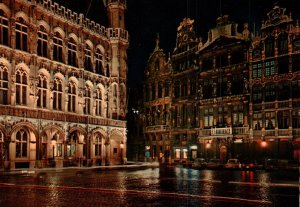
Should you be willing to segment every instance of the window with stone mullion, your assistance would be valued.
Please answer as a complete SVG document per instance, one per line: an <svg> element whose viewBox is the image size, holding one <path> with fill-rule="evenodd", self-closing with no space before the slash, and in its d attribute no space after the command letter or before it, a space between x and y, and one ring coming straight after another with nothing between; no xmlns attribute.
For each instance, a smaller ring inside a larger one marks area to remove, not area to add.
<svg viewBox="0 0 300 207"><path fill-rule="evenodd" d="M68 98L68 111L71 112L75 112L76 96L76 88L75 84L71 82L69 85Z"/></svg>
<svg viewBox="0 0 300 207"><path fill-rule="evenodd" d="M37 52L39 56L45 57L49 56L47 54L47 49L48 37L47 33L43 31L45 29L41 28L43 29L39 31L38 32L38 48Z"/></svg>
<svg viewBox="0 0 300 207"><path fill-rule="evenodd" d="M16 104L19 105L26 105L27 101L27 76L24 72L19 70L16 74Z"/></svg>
<svg viewBox="0 0 300 207"><path fill-rule="evenodd" d="M92 63L91 56L92 58L92 53L90 47L87 45L86 44L85 53L84 51L85 57L84 64L85 70L92 71L93 71Z"/></svg>
<svg viewBox="0 0 300 207"><path fill-rule="evenodd" d="M77 52L77 48L76 43L72 40L68 42L68 64L72 66L77 67L77 61L76 57L77 58L76 54Z"/></svg>
<svg viewBox="0 0 300 207"><path fill-rule="evenodd" d="M27 26L20 21L16 23L16 49L23 50L23 51L27 51L27 30L28 30Z"/></svg>
<svg viewBox="0 0 300 207"><path fill-rule="evenodd" d="M62 84L61 80L56 78L54 81L53 94L53 109L56 110L60 110L61 112L62 108Z"/></svg>
<svg viewBox="0 0 300 207"><path fill-rule="evenodd" d="M0 11L0 44L7 45L8 47L9 43L9 37L8 32L9 34L8 18L5 17L2 11Z"/></svg>
<svg viewBox="0 0 300 207"><path fill-rule="evenodd" d="M59 33L56 33L54 37L53 38L53 60L61 62L63 62L63 41Z"/></svg>
<svg viewBox="0 0 300 207"><path fill-rule="evenodd" d="M98 49L97 48L95 55L95 70L97 74L104 75L103 66L103 55L102 55L100 50Z"/></svg>
<svg viewBox="0 0 300 207"><path fill-rule="evenodd" d="M4 104L4 105L8 104L8 72L7 68L0 66L0 104Z"/></svg>
<svg viewBox="0 0 300 207"><path fill-rule="evenodd" d="M91 90L87 85L85 92L85 102L84 113L87 114L91 114L91 102L92 104L91 97Z"/></svg>
<svg viewBox="0 0 300 207"><path fill-rule="evenodd" d="M41 75L39 79L38 88L38 99L37 106L41 108L46 108L47 96L47 80L45 76Z"/></svg>
<svg viewBox="0 0 300 207"><path fill-rule="evenodd" d="M100 89L98 89L97 92L96 97L96 101L95 99L96 103L96 114L97 116L101 116L102 114L102 95Z"/></svg>

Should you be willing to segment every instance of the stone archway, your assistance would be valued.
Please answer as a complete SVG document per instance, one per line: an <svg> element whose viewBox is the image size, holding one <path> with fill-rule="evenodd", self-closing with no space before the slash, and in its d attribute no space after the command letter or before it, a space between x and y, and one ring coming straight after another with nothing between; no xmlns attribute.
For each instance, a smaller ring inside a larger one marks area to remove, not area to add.
<svg viewBox="0 0 300 207"><path fill-rule="evenodd" d="M120 131L115 130L111 133L110 138L110 164L124 164L126 161L126 142L123 135Z"/></svg>

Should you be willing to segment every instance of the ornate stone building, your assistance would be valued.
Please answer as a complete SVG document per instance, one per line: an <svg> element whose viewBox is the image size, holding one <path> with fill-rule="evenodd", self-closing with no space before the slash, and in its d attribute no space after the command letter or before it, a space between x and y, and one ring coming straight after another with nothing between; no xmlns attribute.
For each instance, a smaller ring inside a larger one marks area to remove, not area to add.
<svg viewBox="0 0 300 207"><path fill-rule="evenodd" d="M261 35L257 35L253 38L248 28L248 24L244 24L242 30L238 33L238 25L234 22L230 21L227 15L218 18L215 27L209 30L206 42L196 37L193 26L193 20L186 18L181 22L177 30L176 46L170 58L166 60L162 50L158 50L158 45L151 55L146 69L144 101L146 121L145 126L146 146L149 146L151 154L154 159L160 159L159 152L171 163L183 163L198 157L213 158L218 158L225 162L228 158L237 157L242 159L251 158L262 159L266 157L285 158L289 159L299 157L299 93L299 25L293 21L292 17L285 15L285 9L275 6L268 14L268 20L264 21L261 30ZM161 92L166 90L170 92L169 96L164 96ZM165 82L169 83L167 88L158 82ZM167 117L159 114L166 109ZM269 120L272 127L268 128ZM261 144L267 142L267 147Z"/></svg>
<svg viewBox="0 0 300 207"><path fill-rule="evenodd" d="M83 14L78 14L50 0L3 0L0 4L0 124L0 165L7 168L55 166L60 167L74 165L106 165L123 163L126 159L126 124L125 117L127 109L126 89L128 33L125 29L124 16L126 9L126 0L109 0L105 1L109 23L107 28L85 18Z"/></svg>

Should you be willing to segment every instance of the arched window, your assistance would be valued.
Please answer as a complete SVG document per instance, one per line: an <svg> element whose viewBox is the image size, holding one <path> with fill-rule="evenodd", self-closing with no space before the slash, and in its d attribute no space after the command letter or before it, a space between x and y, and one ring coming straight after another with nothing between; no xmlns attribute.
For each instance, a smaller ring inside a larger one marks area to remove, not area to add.
<svg viewBox="0 0 300 207"><path fill-rule="evenodd" d="M8 104L8 71L7 67L3 66L5 65L0 65L0 104L8 105L6 104Z"/></svg>
<svg viewBox="0 0 300 207"><path fill-rule="evenodd" d="M29 138L28 133L28 132L22 129L20 130L16 133L16 158L26 158L27 156L28 139Z"/></svg>
<svg viewBox="0 0 300 207"><path fill-rule="evenodd" d="M8 32L9 34L9 29L8 22L9 22L7 17L5 17L4 13L1 9L0 12L0 44L7 45L8 47L9 43L9 37Z"/></svg>
<svg viewBox="0 0 300 207"><path fill-rule="evenodd" d="M96 101L95 99L96 103L96 115L98 116L102 116L102 95L101 90L99 87L96 92Z"/></svg>
<svg viewBox="0 0 300 207"><path fill-rule="evenodd" d="M45 28L42 26L41 26L39 31L38 32L38 47L37 51L38 55L44 57L48 57L47 48L48 39L48 35Z"/></svg>
<svg viewBox="0 0 300 207"><path fill-rule="evenodd" d="M101 49L97 49L95 55L95 70L97 74L104 75L103 64L103 55L100 50Z"/></svg>
<svg viewBox="0 0 300 207"><path fill-rule="evenodd" d="M22 69L18 69L16 72L16 104L19 105L26 105L27 103L27 75Z"/></svg>
<svg viewBox="0 0 300 207"><path fill-rule="evenodd" d="M47 77L45 75L41 74L39 75L38 90L38 95L37 106L41 108L46 108L47 106L46 107L47 99Z"/></svg>
<svg viewBox="0 0 300 207"><path fill-rule="evenodd" d="M68 43L68 64L72 66L77 67L77 48L76 43L73 38L70 38L69 42Z"/></svg>
<svg viewBox="0 0 300 207"><path fill-rule="evenodd" d="M75 112L76 106L76 84L72 81L70 81L68 87L68 111L71 112Z"/></svg>
<svg viewBox="0 0 300 207"><path fill-rule="evenodd" d="M92 71L93 71L92 62L92 58L91 60L92 54L91 49L87 43L86 46L84 50L85 59L84 60L84 64L85 70Z"/></svg>
<svg viewBox="0 0 300 207"><path fill-rule="evenodd" d="M92 103L91 99L92 101L91 96L91 89L87 84L85 90L85 94L84 101L85 99L84 113L87 114L91 114L91 103Z"/></svg>
<svg viewBox="0 0 300 207"><path fill-rule="evenodd" d="M19 18L17 22L16 23L15 31L16 33L16 49L23 50L23 51L27 51L28 47L27 46L27 33L28 29L27 26L22 18Z"/></svg>
<svg viewBox="0 0 300 207"><path fill-rule="evenodd" d="M61 62L63 62L63 41L61 36L59 32L57 32L54 34L53 41L53 60Z"/></svg>
<svg viewBox="0 0 300 207"><path fill-rule="evenodd" d="M55 78L53 81L53 109L56 110L60 110L61 112L62 108L62 100L63 102L62 98L63 92L62 80L58 78Z"/></svg>

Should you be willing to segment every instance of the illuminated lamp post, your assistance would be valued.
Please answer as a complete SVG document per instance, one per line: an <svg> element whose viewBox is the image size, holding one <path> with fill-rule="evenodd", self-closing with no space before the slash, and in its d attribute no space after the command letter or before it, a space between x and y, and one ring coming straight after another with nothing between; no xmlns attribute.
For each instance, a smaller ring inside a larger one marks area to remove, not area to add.
<svg viewBox="0 0 300 207"><path fill-rule="evenodd" d="M266 142L264 137L263 136L261 143L262 144L260 144L263 149L263 157L265 160L266 156L266 152L267 142Z"/></svg>
<svg viewBox="0 0 300 207"><path fill-rule="evenodd" d="M121 164L123 165L124 164L123 157L123 151L124 145L122 141L120 145L121 155Z"/></svg>
<svg viewBox="0 0 300 207"><path fill-rule="evenodd" d="M55 167L54 163L55 165L54 161L55 163L55 148L56 142L57 142L55 138L53 137L51 140L52 147L53 157L53 164Z"/></svg>
<svg viewBox="0 0 300 207"><path fill-rule="evenodd" d="M206 153L206 160L208 156L207 157L208 153L208 149L212 148L211 147L211 144L208 140L205 145Z"/></svg>

